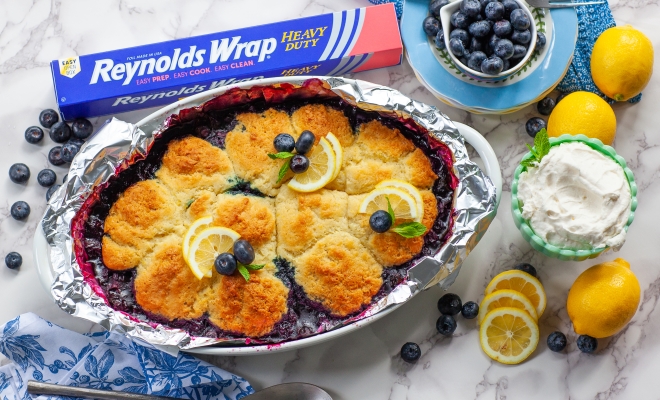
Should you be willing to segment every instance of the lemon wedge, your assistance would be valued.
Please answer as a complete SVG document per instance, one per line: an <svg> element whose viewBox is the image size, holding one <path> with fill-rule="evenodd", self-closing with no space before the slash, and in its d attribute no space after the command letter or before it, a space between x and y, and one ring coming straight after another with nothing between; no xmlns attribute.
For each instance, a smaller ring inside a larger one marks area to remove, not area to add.
<svg viewBox="0 0 660 400"><path fill-rule="evenodd" d="M217 256L232 249L234 242L241 236L236 232L226 227L208 227L195 236L192 241L188 254L188 265L195 276L200 280L205 277L211 277L215 260Z"/></svg>
<svg viewBox="0 0 660 400"><path fill-rule="evenodd" d="M529 299L534 306L539 318L543 313L546 306L546 294L540 282L533 276L525 272L518 270L510 270L501 273L494 277L485 290L485 295L504 289L510 289L519 292Z"/></svg>
<svg viewBox="0 0 660 400"><path fill-rule="evenodd" d="M343 160L343 150L341 145L339 141L333 133L329 132L325 137L331 145L332 148L335 154L336 163L336 167L332 177L331 181L337 178L342 166Z"/></svg>
<svg viewBox="0 0 660 400"><path fill-rule="evenodd" d="M479 307L478 323L482 323L487 313L497 308L508 307L518 308L527 312L535 321L538 319L536 310L533 304L522 293L508 289L503 289L494 292L486 296L482 301Z"/></svg>
<svg viewBox="0 0 660 400"><path fill-rule="evenodd" d="M423 200L419 191L416 187L409 183L401 180L394 179L382 181L374 188L378 189L386 187L392 187L400 189L411 195L414 198L417 205L418 220L422 221L424 213L424 205Z"/></svg>
<svg viewBox="0 0 660 400"><path fill-rule="evenodd" d="M479 333L480 343L483 350L490 358L505 364L517 364L525 360L536 349L539 339L539 330L535 320L526 312L518 308L508 307L501 307L487 313L480 327Z"/></svg>
<svg viewBox="0 0 660 400"><path fill-rule="evenodd" d="M188 255L190 247L190 244L194 237L203 230L209 227L213 220L212 216L207 216L198 219L194 221L192 225L188 229L183 240L183 256L187 263L188 261Z"/></svg>
<svg viewBox="0 0 660 400"><path fill-rule="evenodd" d="M400 189L392 187L382 187L384 188L375 189L367 195L361 204L358 213L364 213L371 214L379 210L388 210L387 199L389 200L395 216L395 220L412 220L420 222L421 218L419 218L416 201L410 194Z"/></svg>
<svg viewBox="0 0 660 400"><path fill-rule="evenodd" d="M307 171L296 175L288 182L288 186L292 189L301 192L312 192L320 189L332 181L336 167L336 156L329 141L324 138L321 138L318 145L314 147L312 151L308 156L310 165Z"/></svg>

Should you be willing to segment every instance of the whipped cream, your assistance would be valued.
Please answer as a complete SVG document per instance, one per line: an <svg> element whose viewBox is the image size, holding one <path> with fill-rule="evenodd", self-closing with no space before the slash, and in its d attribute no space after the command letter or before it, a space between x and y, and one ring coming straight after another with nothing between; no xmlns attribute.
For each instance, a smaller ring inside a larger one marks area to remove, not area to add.
<svg viewBox="0 0 660 400"><path fill-rule="evenodd" d="M577 249L589 249L609 246L616 251L624 244L626 232L624 228L628 219L632 202L630 188L623 169L612 159L582 143L570 142L554 146L538 165L520 174L518 188L518 198L522 205L522 215L530 224L535 233L546 242L562 248Z"/></svg>

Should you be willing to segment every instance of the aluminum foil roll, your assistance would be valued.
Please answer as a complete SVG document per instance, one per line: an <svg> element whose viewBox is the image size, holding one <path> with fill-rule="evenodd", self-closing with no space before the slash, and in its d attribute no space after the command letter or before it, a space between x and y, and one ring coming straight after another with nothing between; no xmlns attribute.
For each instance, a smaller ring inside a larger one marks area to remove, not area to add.
<svg viewBox="0 0 660 400"><path fill-rule="evenodd" d="M230 345L246 345L246 339L209 338L192 336L185 331L145 322L113 309L107 304L100 289L89 284L95 278L81 268L74 252L74 241L84 239L73 237L72 222L85 203L92 200L96 189L136 160L144 158L153 141L175 120L187 112L190 118L196 111L190 107L199 106L230 89L220 88L182 101L178 107L172 107L147 123L138 126L112 118L94 134L80 151L71 165L66 184L52 196L40 226L48 242L49 258L55 278L50 289L57 304L68 313L97 323L109 330L120 332L156 345L171 346L186 349L217 344ZM338 97L364 110L392 114L404 119L411 119L435 138L447 145L453 155L453 172L459 182L455 190L451 234L442 247L431 257L423 257L410 268L406 279L383 298L371 305L363 312L334 326L323 326L317 334L366 318L394 305L407 301L420 291L438 284L446 289L453 283L466 256L482 237L496 213L496 191L492 182L468 156L463 138L449 119L436 108L413 100L391 88L362 81L342 78L315 77L313 82L322 85L321 92ZM310 80L289 78L254 81L238 86L243 88L287 82L296 85L309 84Z"/></svg>

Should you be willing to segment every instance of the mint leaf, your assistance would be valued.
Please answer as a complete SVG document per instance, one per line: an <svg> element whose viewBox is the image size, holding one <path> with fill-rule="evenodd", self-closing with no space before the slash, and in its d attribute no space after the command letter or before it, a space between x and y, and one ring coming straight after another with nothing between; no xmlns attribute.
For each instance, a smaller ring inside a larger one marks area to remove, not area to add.
<svg viewBox="0 0 660 400"><path fill-rule="evenodd" d="M406 238L412 238L420 236L427 232L427 228L423 224L416 222L407 222L399 225L391 230Z"/></svg>
<svg viewBox="0 0 660 400"><path fill-rule="evenodd" d="M545 128L542 128L537 134L534 141L537 155L538 162L540 162L543 157L549 153L551 147L550 145L549 138L547 132Z"/></svg>
<svg viewBox="0 0 660 400"><path fill-rule="evenodd" d="M252 264L248 265L242 265L249 270L259 270L263 268L264 268L265 264L259 265Z"/></svg>
<svg viewBox="0 0 660 400"><path fill-rule="evenodd" d="M289 169L290 159L287 159L280 169L279 172L278 179L276 182L276 183L280 183L284 178L288 169Z"/></svg>
<svg viewBox="0 0 660 400"><path fill-rule="evenodd" d="M241 274L246 281L246 282L249 281L250 277L250 276L249 272L247 268L241 264L240 263L237 267L238 272Z"/></svg>
<svg viewBox="0 0 660 400"><path fill-rule="evenodd" d="M392 223L393 224L395 220L395 215L392 207L388 196L386 196L387 206L388 204L388 209L387 211L391 219Z"/></svg>
<svg viewBox="0 0 660 400"><path fill-rule="evenodd" d="M186 204L186 208L187 210L196 199L194 198L190 199Z"/></svg>
<svg viewBox="0 0 660 400"><path fill-rule="evenodd" d="M268 157L272 159L285 159L292 158L295 154L288 152L278 152L280 153L271 154L273 153L268 153Z"/></svg>

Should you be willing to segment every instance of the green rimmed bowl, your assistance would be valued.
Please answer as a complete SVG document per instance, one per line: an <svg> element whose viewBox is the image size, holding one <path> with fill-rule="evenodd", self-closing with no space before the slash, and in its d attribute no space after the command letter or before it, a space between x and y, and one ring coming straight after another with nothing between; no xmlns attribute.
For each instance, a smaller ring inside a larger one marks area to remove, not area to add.
<svg viewBox="0 0 660 400"><path fill-rule="evenodd" d="M518 183L520 174L527 169L520 164L515 171L512 186L512 209L514 221L526 241L528 241L533 248L547 256L567 261L581 261L599 256L600 254L609 249L609 247L604 247L587 250L576 250L563 248L546 243L542 238L535 234L528 221L522 217L522 208L518 198ZM632 171L628 168L625 160L620 156L616 152L611 146L604 145L600 140L591 138L584 135L572 135L564 134L557 138L550 138L550 144L553 146L568 142L581 142L610 158L623 168L626 177L630 187L632 200L630 212L627 223L624 228L627 231L633 220L637 206L637 188ZM531 158L532 154L528 152L521 161Z"/></svg>

